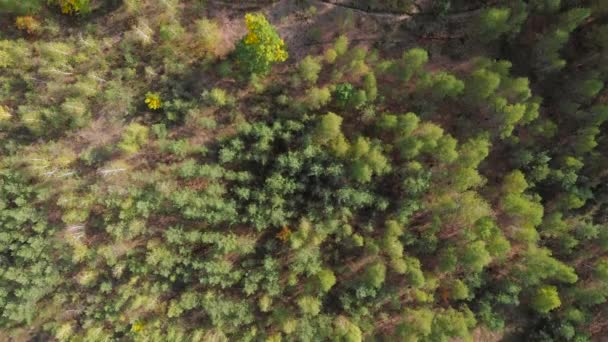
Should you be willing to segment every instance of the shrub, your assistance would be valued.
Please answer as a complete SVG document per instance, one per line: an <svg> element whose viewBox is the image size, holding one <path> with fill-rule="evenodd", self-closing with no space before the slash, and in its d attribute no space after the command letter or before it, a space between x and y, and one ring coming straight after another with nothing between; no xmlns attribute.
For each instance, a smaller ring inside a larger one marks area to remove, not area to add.
<svg viewBox="0 0 608 342"><path fill-rule="evenodd" d="M140 148L147 142L148 138L148 129L147 127L137 123L132 123L125 128L121 142L117 145L122 151L128 154L133 154L139 151Z"/></svg>
<svg viewBox="0 0 608 342"><path fill-rule="evenodd" d="M65 116L64 119L69 122L72 128L80 128L85 127L89 123L90 119L90 113L88 109L88 105L87 101L77 98L68 98L62 103L61 108Z"/></svg>
<svg viewBox="0 0 608 342"><path fill-rule="evenodd" d="M364 284L371 287L376 288L376 289L381 287L385 280L386 272L386 266L380 262L376 262L369 266L365 269L364 278Z"/></svg>
<svg viewBox="0 0 608 342"><path fill-rule="evenodd" d="M316 88L316 87L308 90L305 101L308 108L314 110L319 109L325 105L330 101L331 97L331 93L327 87L321 88Z"/></svg>
<svg viewBox="0 0 608 342"><path fill-rule="evenodd" d="M543 286L537 290L532 300L532 305L534 309L542 313L547 313L552 310L560 306L561 303L557 289L555 286Z"/></svg>
<svg viewBox="0 0 608 342"><path fill-rule="evenodd" d="M298 71L302 79L310 84L315 84L317 81L319 73L322 68L320 64L316 59L311 56L307 56L302 60L298 66Z"/></svg>
<svg viewBox="0 0 608 342"><path fill-rule="evenodd" d="M297 301L297 303L303 315L308 315L314 316L318 315L321 309L321 302L317 299L311 296L304 296Z"/></svg>
<svg viewBox="0 0 608 342"><path fill-rule="evenodd" d="M373 72L370 72L364 76L363 82L363 86L368 100L373 102L377 98L378 92L377 85L377 81L375 76Z"/></svg>
<svg viewBox="0 0 608 342"><path fill-rule="evenodd" d="M331 269L323 269L317 274L318 280L318 284L322 291L325 292L329 291L335 284L336 282L336 278L334 274Z"/></svg>
<svg viewBox="0 0 608 342"><path fill-rule="evenodd" d="M196 21L196 36L195 34L196 41L195 43L197 48L201 53L214 55L217 54L218 46L221 41L221 30L219 26L215 21L204 18Z"/></svg>
<svg viewBox="0 0 608 342"><path fill-rule="evenodd" d="M509 31L511 28L509 21L511 14L511 10L508 8L488 8L483 10L477 19L475 27L481 40L487 42L497 39L503 34Z"/></svg>
<svg viewBox="0 0 608 342"><path fill-rule="evenodd" d="M427 51L421 48L412 48L404 53L402 57L401 62L403 66L403 70L401 75L403 82L408 82L414 75L418 75L423 69L424 65L428 62L429 57Z"/></svg>
<svg viewBox="0 0 608 342"><path fill-rule="evenodd" d="M10 112L8 107L0 105L0 122L10 120L12 116Z"/></svg>
<svg viewBox="0 0 608 342"><path fill-rule="evenodd" d="M159 93L148 92L146 95L145 99L145 103L146 103L149 109L156 110L160 108L161 108L162 104L161 100L160 95Z"/></svg>
<svg viewBox="0 0 608 342"><path fill-rule="evenodd" d="M214 106L221 107L226 106L232 99L227 95L226 91L220 88L212 88L214 89L204 91L202 95L203 100L207 103Z"/></svg>
<svg viewBox="0 0 608 342"><path fill-rule="evenodd" d="M325 61L330 64L334 63L338 55L337 54L336 50L332 48L326 50L324 54Z"/></svg>
<svg viewBox="0 0 608 342"><path fill-rule="evenodd" d="M340 107L346 107L355 95L356 90L351 83L342 83L335 86L334 96L337 103Z"/></svg>
<svg viewBox="0 0 608 342"><path fill-rule="evenodd" d="M341 35L335 41L333 50L336 52L337 56L340 56L346 53L349 43L348 39L345 35Z"/></svg>
<svg viewBox="0 0 608 342"><path fill-rule="evenodd" d="M60 7L62 13L71 15L84 14L90 12L90 0L49 0L49 3L55 4L56 6Z"/></svg>
<svg viewBox="0 0 608 342"><path fill-rule="evenodd" d="M29 34L33 34L37 33L40 29L41 24L38 20L31 16L21 16L16 18L15 23L16 27L20 30L25 31Z"/></svg>

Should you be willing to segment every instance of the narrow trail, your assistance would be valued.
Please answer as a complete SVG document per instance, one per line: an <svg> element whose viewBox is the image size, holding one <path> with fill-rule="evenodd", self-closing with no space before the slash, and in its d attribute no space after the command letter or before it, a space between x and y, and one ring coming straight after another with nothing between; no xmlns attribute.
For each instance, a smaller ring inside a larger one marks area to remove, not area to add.
<svg viewBox="0 0 608 342"><path fill-rule="evenodd" d="M368 16L372 16L382 18L387 18L400 21L401 20L407 19L419 14L420 13L400 13L388 11L380 11L366 10L356 6L342 3L335 2L330 0L311 0L310 3L316 3L335 8L340 8L349 9L361 14ZM235 6L233 2L222 0L210 0L209 3L218 6L231 6L232 10L235 9L240 12L253 11L260 10L273 5L272 3L266 4L261 3L249 4L245 3Z"/></svg>
<svg viewBox="0 0 608 342"><path fill-rule="evenodd" d="M367 9L347 1L341 0L306 0L305 5L297 0L291 0L260 2L241 1L237 6L226 0L208 0L208 11L227 18L223 26L231 29L232 34L226 38L226 42L231 42L244 32L241 23L243 13L253 11L263 11L278 29L282 38L289 44L292 56L296 59L310 53L311 49L317 49L332 44L335 38L323 35L335 21L344 16L346 11L354 13L354 20L359 21L356 27L348 30L350 43L401 45L407 46L428 43L439 43L452 40L465 38L465 34L445 31L437 32L419 32L418 28L423 26L426 21L436 17L427 11L420 11L420 6L408 13L397 13L393 11ZM452 13L441 17L446 25L450 22L458 22L465 21L480 10L468 9L465 11ZM317 10L313 16L305 16L306 6L314 6ZM311 39L310 33L315 29L322 33L315 39ZM406 27L405 23L417 21L412 27Z"/></svg>
<svg viewBox="0 0 608 342"><path fill-rule="evenodd" d="M378 17L391 18L399 21L413 18L417 16L436 16L436 13L417 11L419 12L403 12L381 11L376 11L369 9L367 10L357 6L353 5L335 2L331 0L313 0L316 2L331 6L349 9L365 15ZM460 12L455 12L447 14L442 17L445 20L459 20L467 18L480 12L483 8L495 3L497 2L492 2L481 7L464 10Z"/></svg>
<svg viewBox="0 0 608 342"><path fill-rule="evenodd" d="M400 21L411 18L419 13L398 13L387 11L381 11L365 10L357 6L334 2L330 0L315 0L316 2L324 4L330 6L335 7L339 7L348 9L367 15L371 16L389 18Z"/></svg>

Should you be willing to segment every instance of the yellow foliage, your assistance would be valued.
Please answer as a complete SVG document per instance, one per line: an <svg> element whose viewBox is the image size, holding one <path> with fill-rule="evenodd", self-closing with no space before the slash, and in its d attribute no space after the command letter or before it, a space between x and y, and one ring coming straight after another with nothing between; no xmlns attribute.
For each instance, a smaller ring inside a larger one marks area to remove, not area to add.
<svg viewBox="0 0 608 342"><path fill-rule="evenodd" d="M222 31L217 21L204 18L197 21L196 24L196 32L195 39L196 43L194 53L197 49L205 54L218 55L221 46L222 38Z"/></svg>
<svg viewBox="0 0 608 342"><path fill-rule="evenodd" d="M5 121L10 119L11 117L11 113L10 113L8 108L4 106L0 105L0 121Z"/></svg>
<svg viewBox="0 0 608 342"><path fill-rule="evenodd" d="M259 38L258 37L255 33L256 32L249 32L249 33L245 38L245 43L251 45L251 44L255 44L259 42Z"/></svg>
<svg viewBox="0 0 608 342"><path fill-rule="evenodd" d="M62 13L67 14L72 14L77 11L76 10L75 4L75 0L64 0L60 2L60 5Z"/></svg>
<svg viewBox="0 0 608 342"><path fill-rule="evenodd" d="M132 325L131 331L135 332L139 332L143 330L144 326L143 323L139 322L137 322Z"/></svg>
<svg viewBox="0 0 608 342"><path fill-rule="evenodd" d="M150 109L155 110L161 108L162 104L161 100L160 95L159 93L154 93L148 92L146 95L145 102Z"/></svg>
<svg viewBox="0 0 608 342"><path fill-rule="evenodd" d="M291 233L290 229L286 226L285 225L282 229L276 236L279 240L286 241L288 240L291 234Z"/></svg>
<svg viewBox="0 0 608 342"><path fill-rule="evenodd" d="M265 31L269 30L270 26L264 16L260 14L247 13L245 16L246 25L248 30L248 33L244 40L245 45L256 45L264 46L269 59L275 61L280 62L284 61L288 58L288 54L285 48L285 44L283 39L278 39L278 43L271 39L272 35Z"/></svg>
<svg viewBox="0 0 608 342"><path fill-rule="evenodd" d="M73 334L74 330L72 324L68 323L65 323L58 328L55 334L56 338L61 341L65 341L69 339Z"/></svg>
<svg viewBox="0 0 608 342"><path fill-rule="evenodd" d="M20 16L16 18L15 23L16 27L20 30L23 30L30 34L36 33L40 27L40 24L38 20L31 16Z"/></svg>
<svg viewBox="0 0 608 342"><path fill-rule="evenodd" d="M57 4L60 8L62 13L65 14L72 15L77 14L83 11L88 4L89 0L49 0L49 3L53 3Z"/></svg>
<svg viewBox="0 0 608 342"><path fill-rule="evenodd" d="M245 43L248 44L255 44L259 42L259 37L258 37L256 32L258 31L260 27L259 20L252 14L249 13L245 15L245 17L246 25L249 32L245 39Z"/></svg>

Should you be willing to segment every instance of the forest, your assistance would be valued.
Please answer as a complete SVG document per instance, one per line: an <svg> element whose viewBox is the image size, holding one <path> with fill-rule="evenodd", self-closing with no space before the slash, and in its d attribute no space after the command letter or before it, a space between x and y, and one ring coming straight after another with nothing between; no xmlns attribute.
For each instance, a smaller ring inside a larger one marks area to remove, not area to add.
<svg viewBox="0 0 608 342"><path fill-rule="evenodd" d="M608 340L608 21L608 0L0 0L0 341L248 341L561 342L595 342Z"/></svg>

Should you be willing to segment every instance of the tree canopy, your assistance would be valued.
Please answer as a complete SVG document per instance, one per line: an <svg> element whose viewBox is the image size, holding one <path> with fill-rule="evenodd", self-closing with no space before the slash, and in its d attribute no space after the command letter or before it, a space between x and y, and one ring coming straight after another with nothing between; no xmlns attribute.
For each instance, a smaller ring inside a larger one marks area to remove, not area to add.
<svg viewBox="0 0 608 342"><path fill-rule="evenodd" d="M0 341L479 341L499 338L526 341L598 341L607 335L608 269L608 133L608 7L604 1L517 0L507 1L260 1L96 0L0 1Z"/></svg>

